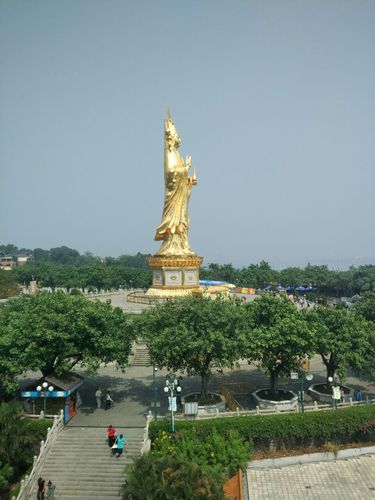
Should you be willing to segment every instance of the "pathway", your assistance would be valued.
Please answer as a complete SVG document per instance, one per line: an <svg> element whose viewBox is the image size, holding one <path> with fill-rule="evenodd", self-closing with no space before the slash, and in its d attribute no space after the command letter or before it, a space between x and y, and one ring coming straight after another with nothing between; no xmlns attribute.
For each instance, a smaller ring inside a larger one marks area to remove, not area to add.
<svg viewBox="0 0 375 500"><path fill-rule="evenodd" d="M40 474L46 481L50 480L56 485L55 500L65 499L86 500L90 499L101 500L121 498L121 488L125 480L124 472L125 466L133 461L134 457L140 454L146 422L145 415L151 399L151 387L148 379L144 380L145 367L128 368L125 375L113 365L100 368L98 374L91 376L83 371L85 379L80 392L82 404L77 414L60 433L53 447L49 452L46 462ZM111 424L128 439L127 452L118 458L112 456L106 442L106 428ZM96 408L95 389L99 384L103 391L110 387L115 404L113 409L107 411L102 408ZM36 498L36 485L29 498Z"/></svg>

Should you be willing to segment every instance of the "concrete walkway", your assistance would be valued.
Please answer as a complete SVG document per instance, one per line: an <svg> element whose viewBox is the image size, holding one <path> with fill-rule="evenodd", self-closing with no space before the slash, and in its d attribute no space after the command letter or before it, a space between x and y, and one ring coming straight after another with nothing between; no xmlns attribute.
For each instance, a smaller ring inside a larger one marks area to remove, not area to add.
<svg viewBox="0 0 375 500"><path fill-rule="evenodd" d="M145 416L150 405L151 398L152 368L140 367L129 367L124 374L112 364L108 366L100 368L97 374L91 375L84 371L77 371L84 376L83 384L79 391L82 400L82 404L76 416L69 422L68 426L89 427L94 427L107 426L111 424L115 426L128 427L144 427L146 421ZM114 401L114 407L106 411L104 408L104 396L107 389L111 390L111 396ZM102 408L96 408L95 391L98 386L103 391Z"/></svg>
<svg viewBox="0 0 375 500"><path fill-rule="evenodd" d="M151 409L153 397L153 370L151 366L133 366L127 367L124 373L113 364L100 368L97 374L91 375L84 371L76 370L84 376L84 382L80 392L82 404L77 416L68 424L72 426L105 426L110 423L113 425L133 427L142 427L145 423L145 415ZM209 391L218 392L221 383L228 384L239 383L246 388L247 394L233 395L246 410L256 408L251 396L251 392L258 388L268 387L268 379L261 370L249 365L244 359L240 364L240 368L232 370L224 369L221 374L215 369L209 383ZM157 400L160 404L158 415L167 415L168 400L163 390L168 371L159 369L156 373L156 384ZM369 379L348 376L345 383L353 388L361 388L363 396L375 397L375 383ZM94 395L97 386L101 386L103 393L109 388L116 405L111 410L97 409ZM200 377L188 377L182 373L182 396L200 390ZM311 371L314 375L314 383L325 382L325 370L319 357L315 356L311 362ZM297 392L300 390L300 381L291 380L288 376L280 379L280 387L286 387ZM311 402L309 396L305 393L306 403ZM305 391L309 385L305 384Z"/></svg>

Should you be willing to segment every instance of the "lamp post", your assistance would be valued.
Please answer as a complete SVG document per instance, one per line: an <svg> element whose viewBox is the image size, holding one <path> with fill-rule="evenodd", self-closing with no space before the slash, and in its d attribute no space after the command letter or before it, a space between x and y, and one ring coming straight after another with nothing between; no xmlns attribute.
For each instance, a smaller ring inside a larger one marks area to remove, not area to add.
<svg viewBox="0 0 375 500"><path fill-rule="evenodd" d="M157 420L157 397L156 378L156 373L158 369L157 367L153 366L153 398L154 416L154 420Z"/></svg>
<svg viewBox="0 0 375 500"><path fill-rule="evenodd" d="M300 398L301 412L304 412L304 381L306 380L310 382L313 378L313 374L309 373L307 373L301 377L301 385Z"/></svg>
<svg viewBox="0 0 375 500"><path fill-rule="evenodd" d="M174 433L175 429L174 420L174 413L177 409L176 398L174 395L175 391L179 394L181 392L181 388L176 378L171 381L167 379L166 384L164 388L164 391L166 394L170 392L170 396L168 397L169 401L169 410L171 411L171 415L170 432Z"/></svg>
<svg viewBox="0 0 375 500"><path fill-rule="evenodd" d="M329 384L331 395L331 403L333 408L335 407L334 403L333 392L333 377L329 376L327 379L327 380Z"/></svg>
<svg viewBox="0 0 375 500"><path fill-rule="evenodd" d="M43 398L44 402L44 418L46 415L46 402L47 392L52 392L54 389L54 388L51 384L49 387L47 381L43 382L41 386L39 385L36 387L37 391L40 392ZM48 387L48 391L47 390Z"/></svg>

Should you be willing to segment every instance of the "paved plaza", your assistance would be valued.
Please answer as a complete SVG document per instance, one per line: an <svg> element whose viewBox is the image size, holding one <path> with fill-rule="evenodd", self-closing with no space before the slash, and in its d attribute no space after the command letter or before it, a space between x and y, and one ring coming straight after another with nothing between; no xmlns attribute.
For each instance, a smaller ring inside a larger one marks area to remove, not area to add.
<svg viewBox="0 0 375 500"><path fill-rule="evenodd" d="M375 500L375 455L361 457L335 461L289 466L280 468L261 470L248 470L249 498L257 500Z"/></svg>

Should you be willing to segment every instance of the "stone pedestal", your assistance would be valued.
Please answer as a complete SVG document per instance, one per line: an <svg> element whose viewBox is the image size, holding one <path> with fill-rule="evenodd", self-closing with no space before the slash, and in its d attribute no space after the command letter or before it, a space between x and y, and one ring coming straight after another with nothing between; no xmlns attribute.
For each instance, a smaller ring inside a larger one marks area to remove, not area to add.
<svg viewBox="0 0 375 500"><path fill-rule="evenodd" d="M191 295L195 291L199 291L199 268L204 258L195 255L187 256L160 256L156 255L148 258L148 262L153 272L153 280L152 285L146 293L147 296L164 297L175 297Z"/></svg>

